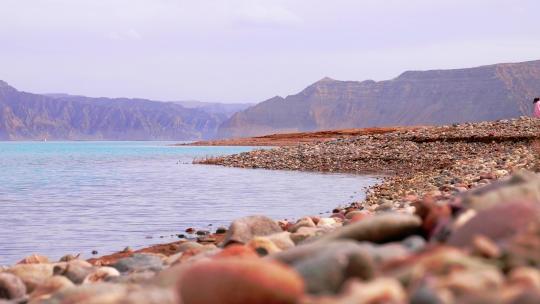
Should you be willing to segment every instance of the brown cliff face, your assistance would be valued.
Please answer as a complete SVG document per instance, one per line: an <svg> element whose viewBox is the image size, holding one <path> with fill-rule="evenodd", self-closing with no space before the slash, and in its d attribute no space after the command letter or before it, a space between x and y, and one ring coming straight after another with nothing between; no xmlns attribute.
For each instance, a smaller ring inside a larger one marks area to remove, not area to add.
<svg viewBox="0 0 540 304"><path fill-rule="evenodd" d="M129 99L91 98L76 96L52 97L21 92L0 81L0 140L41 140L45 139L54 140L185 140L211 138L215 135L219 123L225 119L224 115L213 114L197 109L188 109L173 103L165 103L139 99Z"/></svg>
<svg viewBox="0 0 540 304"><path fill-rule="evenodd" d="M399 126L448 124L456 122L471 122L515 117L529 114L532 108L531 99L540 93L540 61L511 64L500 64L467 69L420 71L409 71L392 80L378 82L372 81L357 82L353 81L338 81L327 78L317 82L298 94L286 98L276 97L234 115L220 126L217 137L230 137L255 136L274 133L386 126Z"/></svg>

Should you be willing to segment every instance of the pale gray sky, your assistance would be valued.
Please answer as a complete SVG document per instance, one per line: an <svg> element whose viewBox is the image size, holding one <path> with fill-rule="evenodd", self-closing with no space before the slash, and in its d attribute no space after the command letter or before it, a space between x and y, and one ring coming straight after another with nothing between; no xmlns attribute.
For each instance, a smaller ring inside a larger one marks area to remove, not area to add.
<svg viewBox="0 0 540 304"><path fill-rule="evenodd" d="M284 96L295 93L324 76L342 80L389 79L406 70L467 67L502 62L513 62L540 59L540 1L534 0L223 0L0 0L0 78L22 90L33 92L61 92L91 96L126 97L141 97L162 100L196 100L230 102L258 102L276 95Z"/></svg>

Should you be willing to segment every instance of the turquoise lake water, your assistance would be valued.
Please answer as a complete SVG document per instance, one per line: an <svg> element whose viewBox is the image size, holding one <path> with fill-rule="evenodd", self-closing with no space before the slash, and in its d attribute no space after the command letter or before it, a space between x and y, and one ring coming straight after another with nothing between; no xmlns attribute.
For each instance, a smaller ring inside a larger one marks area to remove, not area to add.
<svg viewBox="0 0 540 304"><path fill-rule="evenodd" d="M253 150L249 147L173 147L171 142L0 142L0 265L13 263L32 253L45 254L54 260L68 253L74 254L81 253L84 258L90 258L94 249L101 255L121 250L128 245L135 249L147 245L177 240L175 234L184 233L185 228L214 229L218 226L228 226L231 220L245 215L264 214L277 220L327 212L337 206L364 197L363 188L376 182L376 178L353 175L243 169L191 164L193 159L213 155L230 154Z"/></svg>

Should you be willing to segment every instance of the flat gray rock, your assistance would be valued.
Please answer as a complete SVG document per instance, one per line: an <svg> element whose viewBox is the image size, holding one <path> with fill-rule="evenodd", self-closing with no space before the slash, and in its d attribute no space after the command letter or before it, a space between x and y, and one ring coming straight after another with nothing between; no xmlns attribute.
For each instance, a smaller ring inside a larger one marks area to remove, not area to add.
<svg viewBox="0 0 540 304"><path fill-rule="evenodd" d="M130 272L153 271L160 271L163 267L163 263L161 259L157 256L145 254L134 254L133 256L126 258L121 259L111 266L122 272Z"/></svg>

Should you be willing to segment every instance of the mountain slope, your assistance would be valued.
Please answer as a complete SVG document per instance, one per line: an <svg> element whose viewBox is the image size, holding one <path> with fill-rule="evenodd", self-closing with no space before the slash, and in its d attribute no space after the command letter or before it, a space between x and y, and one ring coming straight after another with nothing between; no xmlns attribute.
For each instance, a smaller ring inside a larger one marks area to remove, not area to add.
<svg viewBox="0 0 540 304"><path fill-rule="evenodd" d="M217 103L211 102L189 101L173 101L173 103L179 104L186 108L190 108L199 109L209 113L215 114L224 115L228 118L237 112L242 111L254 105L249 103Z"/></svg>
<svg viewBox="0 0 540 304"><path fill-rule="evenodd" d="M20 140L24 139L37 140L45 139L88 140L186 140L208 138L212 138L216 131L219 124L225 119L225 115L214 115L198 109L188 109L174 103L164 103L138 99L128 99L92 98L66 95L54 97L21 92L4 82L0 82L0 140Z"/></svg>
<svg viewBox="0 0 540 304"><path fill-rule="evenodd" d="M275 97L234 115L220 126L217 138L252 136L274 133L400 125L404 126L490 120L528 115L532 108L531 99L540 93L540 60L513 64L499 64L466 69L422 71L409 71L392 80L378 82L372 81L341 81L325 78L308 87L298 94L289 96L285 98Z"/></svg>

